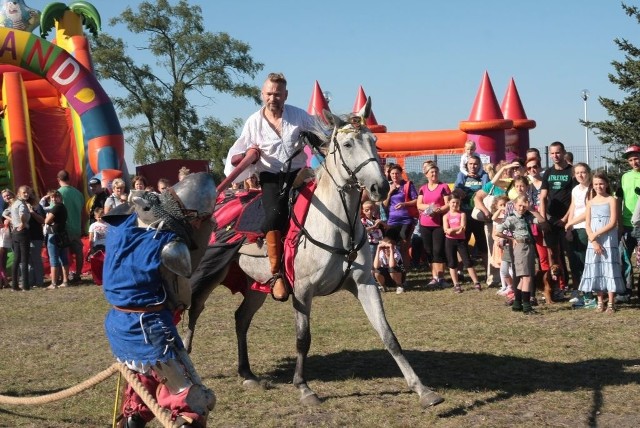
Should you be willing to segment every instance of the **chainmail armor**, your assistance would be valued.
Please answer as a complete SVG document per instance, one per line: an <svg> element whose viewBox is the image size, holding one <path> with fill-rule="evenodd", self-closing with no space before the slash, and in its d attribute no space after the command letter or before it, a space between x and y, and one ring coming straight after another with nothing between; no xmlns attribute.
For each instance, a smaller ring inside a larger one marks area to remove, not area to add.
<svg viewBox="0 0 640 428"><path fill-rule="evenodd" d="M172 231L182 240L183 240L190 249L193 249L194 244L191 238L193 231L192 227L184 213L181 205L178 199L170 192L163 192L159 195L152 192L145 192L141 197L149 203L149 209L156 219L163 222L163 227Z"/></svg>

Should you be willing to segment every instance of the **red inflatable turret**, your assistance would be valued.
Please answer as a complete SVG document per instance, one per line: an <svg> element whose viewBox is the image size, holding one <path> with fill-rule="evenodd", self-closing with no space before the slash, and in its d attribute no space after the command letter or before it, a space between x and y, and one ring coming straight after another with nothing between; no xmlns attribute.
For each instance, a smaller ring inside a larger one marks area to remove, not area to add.
<svg viewBox="0 0 640 428"><path fill-rule="evenodd" d="M516 158L526 158L526 152L529 147L529 130L536 127L536 122L527 118L513 78L512 78L509 85L501 106L502 113L505 119L509 119L513 121L513 128L505 130L505 147L506 159L510 161Z"/></svg>
<svg viewBox="0 0 640 428"><path fill-rule="evenodd" d="M513 127L513 121L504 118L493 89L488 73L485 71L484 77L478 92L470 115L468 121L461 121L459 125L460 130L467 133L468 139L476 143L476 150L478 154L484 155L482 161L487 162L496 163L501 160L505 159L505 130Z"/></svg>
<svg viewBox="0 0 640 428"><path fill-rule="evenodd" d="M369 129L374 133L384 133L387 131L387 127L384 125L379 125L376 120L375 116L372 110L369 116L366 120L366 124ZM361 85L358 92L357 97L352 110L355 114L358 112L366 105L367 97Z"/></svg>
<svg viewBox="0 0 640 428"><path fill-rule="evenodd" d="M310 114L320 117L326 123L328 123L326 118L324 117L323 110L331 111L328 102L323 93L317 80L315 84L307 111ZM310 147L306 146L304 150L307 155L307 166L314 167L318 166L321 160L313 154Z"/></svg>
<svg viewBox="0 0 640 428"><path fill-rule="evenodd" d="M326 119L323 114L323 110L330 110L329 105L319 85L318 81L315 81L315 84L311 99L307 111L309 114L321 117L325 123L327 123Z"/></svg>

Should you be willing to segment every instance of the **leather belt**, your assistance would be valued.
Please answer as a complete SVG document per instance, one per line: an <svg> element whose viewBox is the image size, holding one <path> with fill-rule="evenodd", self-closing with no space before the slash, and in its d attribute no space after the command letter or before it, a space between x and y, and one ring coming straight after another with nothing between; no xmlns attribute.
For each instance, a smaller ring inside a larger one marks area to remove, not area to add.
<svg viewBox="0 0 640 428"><path fill-rule="evenodd" d="M145 307L124 307L113 305L113 308L119 311L130 313L149 313L162 311L166 308L164 304L157 305Z"/></svg>

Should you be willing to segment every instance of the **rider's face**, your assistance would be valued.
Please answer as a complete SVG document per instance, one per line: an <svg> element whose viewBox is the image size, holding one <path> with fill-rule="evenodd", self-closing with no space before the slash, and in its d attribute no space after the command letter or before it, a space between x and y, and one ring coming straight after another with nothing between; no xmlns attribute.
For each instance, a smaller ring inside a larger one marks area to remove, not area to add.
<svg viewBox="0 0 640 428"><path fill-rule="evenodd" d="M264 83L261 94L263 102L267 110L273 113L279 114L283 111L284 105L288 95L285 84L273 82L268 80Z"/></svg>

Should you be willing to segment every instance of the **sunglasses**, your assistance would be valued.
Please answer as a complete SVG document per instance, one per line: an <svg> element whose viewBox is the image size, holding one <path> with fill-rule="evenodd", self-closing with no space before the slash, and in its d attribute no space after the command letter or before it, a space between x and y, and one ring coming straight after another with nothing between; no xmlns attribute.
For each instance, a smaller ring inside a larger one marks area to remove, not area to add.
<svg viewBox="0 0 640 428"><path fill-rule="evenodd" d="M529 170L534 169L538 169L541 167L538 165L534 165L530 166L527 166L528 171Z"/></svg>

